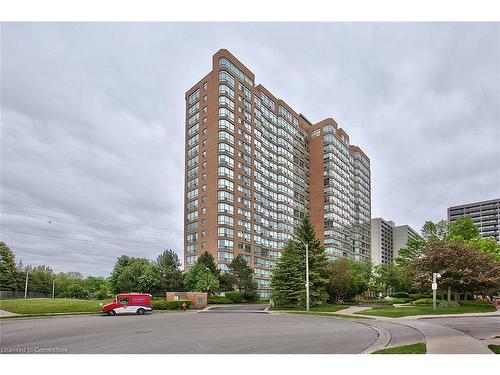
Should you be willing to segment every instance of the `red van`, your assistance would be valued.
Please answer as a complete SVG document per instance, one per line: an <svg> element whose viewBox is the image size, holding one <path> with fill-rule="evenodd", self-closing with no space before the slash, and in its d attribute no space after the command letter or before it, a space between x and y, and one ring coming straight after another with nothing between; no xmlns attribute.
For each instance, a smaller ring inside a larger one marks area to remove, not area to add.
<svg viewBox="0 0 500 375"><path fill-rule="evenodd" d="M114 316L115 314L119 314L134 313L139 315L143 315L147 311L152 311L151 302L151 295L143 293L123 293L121 294L117 294L114 302L104 305L101 309L101 313L106 313L107 315Z"/></svg>

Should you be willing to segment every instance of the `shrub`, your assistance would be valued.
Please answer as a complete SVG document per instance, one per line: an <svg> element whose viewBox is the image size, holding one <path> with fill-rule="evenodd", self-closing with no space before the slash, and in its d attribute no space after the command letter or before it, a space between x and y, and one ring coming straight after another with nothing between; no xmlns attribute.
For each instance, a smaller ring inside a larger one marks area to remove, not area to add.
<svg viewBox="0 0 500 375"><path fill-rule="evenodd" d="M174 310L181 309L183 304L185 303L187 305L187 309L189 309L191 305L191 301L185 300L178 300L174 301L168 301L167 309L170 310Z"/></svg>
<svg viewBox="0 0 500 375"><path fill-rule="evenodd" d="M483 300L477 299L472 301L467 301L462 304L464 305L481 306L489 306L493 303L487 300Z"/></svg>
<svg viewBox="0 0 500 375"><path fill-rule="evenodd" d="M378 305L392 305L392 300L378 299L362 299L358 302L361 304Z"/></svg>
<svg viewBox="0 0 500 375"><path fill-rule="evenodd" d="M89 292L89 291L82 286L78 284L75 283L68 287L67 292L66 290L65 296L68 298L84 299L88 298Z"/></svg>
<svg viewBox="0 0 500 375"><path fill-rule="evenodd" d="M183 300L172 301L160 300L151 300L151 305L154 310L174 310L179 309L181 308L183 303L186 303L188 309L190 307L191 303L191 301Z"/></svg>
<svg viewBox="0 0 500 375"><path fill-rule="evenodd" d="M208 304L231 304L232 302L227 298L223 296L214 296L208 298Z"/></svg>
<svg viewBox="0 0 500 375"><path fill-rule="evenodd" d="M403 304L411 302L413 300L410 298L392 298L388 301L392 302L390 303Z"/></svg>
<svg viewBox="0 0 500 375"><path fill-rule="evenodd" d="M155 310L167 310L168 308L168 302L165 300L152 300L151 303L151 307Z"/></svg>
<svg viewBox="0 0 500 375"><path fill-rule="evenodd" d="M416 305L425 305L434 303L432 298L421 298L423 299L419 299L413 302Z"/></svg>
<svg viewBox="0 0 500 375"><path fill-rule="evenodd" d="M243 301L243 293L235 292L226 292L226 298L233 303L242 303Z"/></svg>
<svg viewBox="0 0 500 375"><path fill-rule="evenodd" d="M108 296L108 291L105 289L101 289L96 292L95 296L97 300L102 300L107 299L109 295Z"/></svg>
<svg viewBox="0 0 500 375"><path fill-rule="evenodd" d="M410 298L410 295L408 293L404 292L397 292L389 295L391 296L389 297L396 298Z"/></svg>
<svg viewBox="0 0 500 375"><path fill-rule="evenodd" d="M439 307L457 307L460 305L457 302L453 301L452 300L449 304L447 301L443 300L439 302Z"/></svg>
<svg viewBox="0 0 500 375"><path fill-rule="evenodd" d="M243 301L251 303L259 301L259 294L256 292L243 292L242 295Z"/></svg>
<svg viewBox="0 0 500 375"><path fill-rule="evenodd" d="M416 301L417 300L429 298L432 298L432 294L409 294L409 296L412 300Z"/></svg>

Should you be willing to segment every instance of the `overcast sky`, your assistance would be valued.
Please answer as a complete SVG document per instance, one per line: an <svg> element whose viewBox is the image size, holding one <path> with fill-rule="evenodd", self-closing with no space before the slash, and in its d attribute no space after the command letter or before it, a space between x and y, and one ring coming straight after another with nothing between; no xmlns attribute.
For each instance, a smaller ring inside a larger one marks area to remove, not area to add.
<svg viewBox="0 0 500 375"><path fill-rule="evenodd" d="M352 143L360 146L371 159L372 185L372 217L382 217L419 230L424 221L445 219L447 206L500 197L500 24L448 23L444 24L278 23L198 24L169 23L133 24L2 24L1 34L1 228L1 237L25 264L48 264L56 271L79 271L85 274L108 275L118 256L125 254L153 259L165 248L173 248L182 257L183 211L184 92L211 70L211 57L219 48L227 48L256 74L256 80L314 122L332 116L349 134Z"/></svg>

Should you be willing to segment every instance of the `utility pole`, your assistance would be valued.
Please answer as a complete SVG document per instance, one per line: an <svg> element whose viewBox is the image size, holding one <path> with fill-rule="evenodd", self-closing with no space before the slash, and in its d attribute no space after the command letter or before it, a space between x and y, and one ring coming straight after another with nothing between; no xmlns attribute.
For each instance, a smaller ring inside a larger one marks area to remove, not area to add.
<svg viewBox="0 0 500 375"><path fill-rule="evenodd" d="M52 297L54 300L55 296L55 279L53 279L52 293Z"/></svg>
<svg viewBox="0 0 500 375"><path fill-rule="evenodd" d="M25 288L25 293L24 297L26 300L27 296L28 282L29 275L29 271L27 267L26 271Z"/></svg>

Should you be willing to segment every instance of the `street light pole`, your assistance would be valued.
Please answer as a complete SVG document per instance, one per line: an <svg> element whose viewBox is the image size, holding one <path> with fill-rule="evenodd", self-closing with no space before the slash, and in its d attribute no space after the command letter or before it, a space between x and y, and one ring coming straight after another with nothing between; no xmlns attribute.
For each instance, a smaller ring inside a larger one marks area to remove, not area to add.
<svg viewBox="0 0 500 375"><path fill-rule="evenodd" d="M306 264L306 281L305 285L306 289L306 312L309 312L310 308L310 303L309 282L309 266L308 251L309 253L308 244L303 239L295 235L294 237L298 239L304 244L306 252L305 256Z"/></svg>
<svg viewBox="0 0 500 375"><path fill-rule="evenodd" d="M25 293L24 297L26 300L27 296L28 280L29 276L29 271L27 267L26 272L25 287Z"/></svg>
<svg viewBox="0 0 500 375"><path fill-rule="evenodd" d="M54 300L55 296L55 279L53 280L52 293L52 297Z"/></svg>
<svg viewBox="0 0 500 375"><path fill-rule="evenodd" d="M436 302L437 284L437 278L439 278L442 276L438 273L433 273L432 285L433 297L433 311L436 311Z"/></svg>

